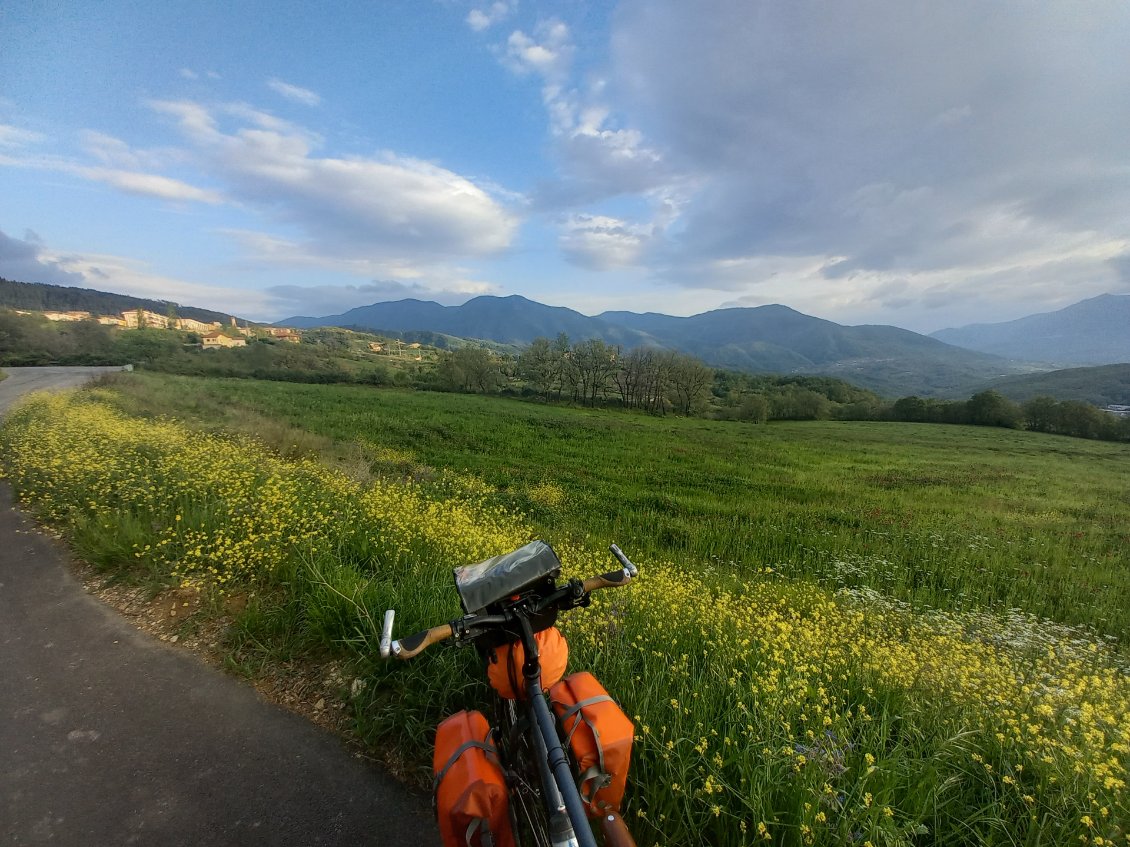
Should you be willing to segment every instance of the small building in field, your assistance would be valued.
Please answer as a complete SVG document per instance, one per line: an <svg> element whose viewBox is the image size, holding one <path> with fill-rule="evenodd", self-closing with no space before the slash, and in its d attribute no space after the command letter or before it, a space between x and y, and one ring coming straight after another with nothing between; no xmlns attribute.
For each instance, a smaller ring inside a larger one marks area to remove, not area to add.
<svg viewBox="0 0 1130 847"><path fill-rule="evenodd" d="M369 342L369 348L372 352L379 353L384 351L384 347L381 343L375 342Z"/></svg>
<svg viewBox="0 0 1130 847"><path fill-rule="evenodd" d="M226 335L218 331L214 331L201 337L202 344L204 349L217 349L223 347L246 347L246 338L234 338Z"/></svg>

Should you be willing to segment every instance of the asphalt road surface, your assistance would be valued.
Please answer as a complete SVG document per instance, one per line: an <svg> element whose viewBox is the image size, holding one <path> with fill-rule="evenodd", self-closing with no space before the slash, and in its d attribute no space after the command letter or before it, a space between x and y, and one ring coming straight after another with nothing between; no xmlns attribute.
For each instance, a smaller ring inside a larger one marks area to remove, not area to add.
<svg viewBox="0 0 1130 847"><path fill-rule="evenodd" d="M83 384L103 373L124 370L120 367L76 367L48 366L46 367L8 367L1 369L8 374L8 378L0 381L0 415L6 412L15 400L25 394L33 391L69 388Z"/></svg>
<svg viewBox="0 0 1130 847"><path fill-rule="evenodd" d="M336 737L258 697L254 690L140 631L83 590L68 567L66 550L57 542L37 532L33 523L13 505L10 487L0 483L0 845L54 845L92 847L119 845L204 846L237 845L438 845L439 841L428 798L413 792L376 767L352 755ZM60 387L88 379L89 369L12 369L0 386L0 412L28 387Z"/></svg>

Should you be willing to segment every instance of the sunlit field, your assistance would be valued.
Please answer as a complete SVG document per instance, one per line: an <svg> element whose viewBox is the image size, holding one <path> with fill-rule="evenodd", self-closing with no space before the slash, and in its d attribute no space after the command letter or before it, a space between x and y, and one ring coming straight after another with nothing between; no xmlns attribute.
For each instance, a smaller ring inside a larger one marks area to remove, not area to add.
<svg viewBox="0 0 1130 847"><path fill-rule="evenodd" d="M562 620L572 647L571 667L592 669L637 721L637 736L626 814L641 844L1130 844L1126 783L1130 754L1130 678L1127 674L1126 548L1128 451L1123 447L1023 433L891 424L741 425L547 408L532 404L447 395L157 378L34 402L8 418L0 437L8 477L41 517L65 529L82 552L111 573L249 597L239 630L272 650L349 655L367 684L355 701L359 731L374 744L395 743L411 761L427 762L430 728L447 713L485 697L469 654L443 649L391 668L372 661L380 613L394 605L404 633L459 613L449 569L545 536L575 576L607 570L606 542L618 539L644 573L633 588L598 595L593 608ZM281 418L328 438L264 424ZM255 430L262 439L215 430Z"/></svg>

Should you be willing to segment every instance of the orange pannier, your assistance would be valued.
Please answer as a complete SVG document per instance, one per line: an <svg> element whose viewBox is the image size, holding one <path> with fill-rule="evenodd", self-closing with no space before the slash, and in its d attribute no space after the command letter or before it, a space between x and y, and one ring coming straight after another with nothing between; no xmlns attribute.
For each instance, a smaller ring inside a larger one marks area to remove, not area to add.
<svg viewBox="0 0 1130 847"><path fill-rule="evenodd" d="M434 795L438 823L445 847L514 847L514 841L508 809L509 799L504 773L499 763L494 745L490 743L491 730L485 717L480 711L461 711L445 719L438 727L433 757Z"/></svg>
<svg viewBox="0 0 1130 847"><path fill-rule="evenodd" d="M487 664L487 673L490 684L502 698L512 700L525 699L525 686L522 668L525 658L524 648L519 641L494 648ZM537 644L542 676L542 688L546 689L558 682L564 674L568 658L568 643L555 626L533 634Z"/></svg>
<svg viewBox="0 0 1130 847"><path fill-rule="evenodd" d="M619 811L625 790L635 726L590 672L578 672L564 679L550 690L551 704L560 720L580 772L578 782L579 789L591 815L596 816L608 811Z"/></svg>

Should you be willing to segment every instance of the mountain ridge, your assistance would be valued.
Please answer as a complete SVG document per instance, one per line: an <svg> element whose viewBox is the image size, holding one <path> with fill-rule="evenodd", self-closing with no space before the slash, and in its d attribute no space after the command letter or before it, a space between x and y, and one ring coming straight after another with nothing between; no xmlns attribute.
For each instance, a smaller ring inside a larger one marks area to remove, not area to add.
<svg viewBox="0 0 1130 847"><path fill-rule="evenodd" d="M319 325L356 326L375 331L427 330L506 343L528 344L536 337L552 338L563 332L575 341L595 338L627 348L646 346L670 349L694 355L712 366L757 373L818 374L839 377L886 395L917 393L934 395L953 394L988 380L1026 369L1000 358L965 350L905 329L881 325L846 326L804 314L781 304L713 310L686 317L612 310L591 318L566 307L548 306L518 295L503 297L483 295L456 307L412 299L372 304L323 318L284 320L277 324L304 327Z"/></svg>
<svg viewBox="0 0 1130 847"><path fill-rule="evenodd" d="M1055 311L1033 314L1012 321L970 324L962 327L943 329L930 334L932 338L980 352L1021 360L1041 361L1062 367L1130 363L1130 295L1107 294L1085 299Z"/></svg>

